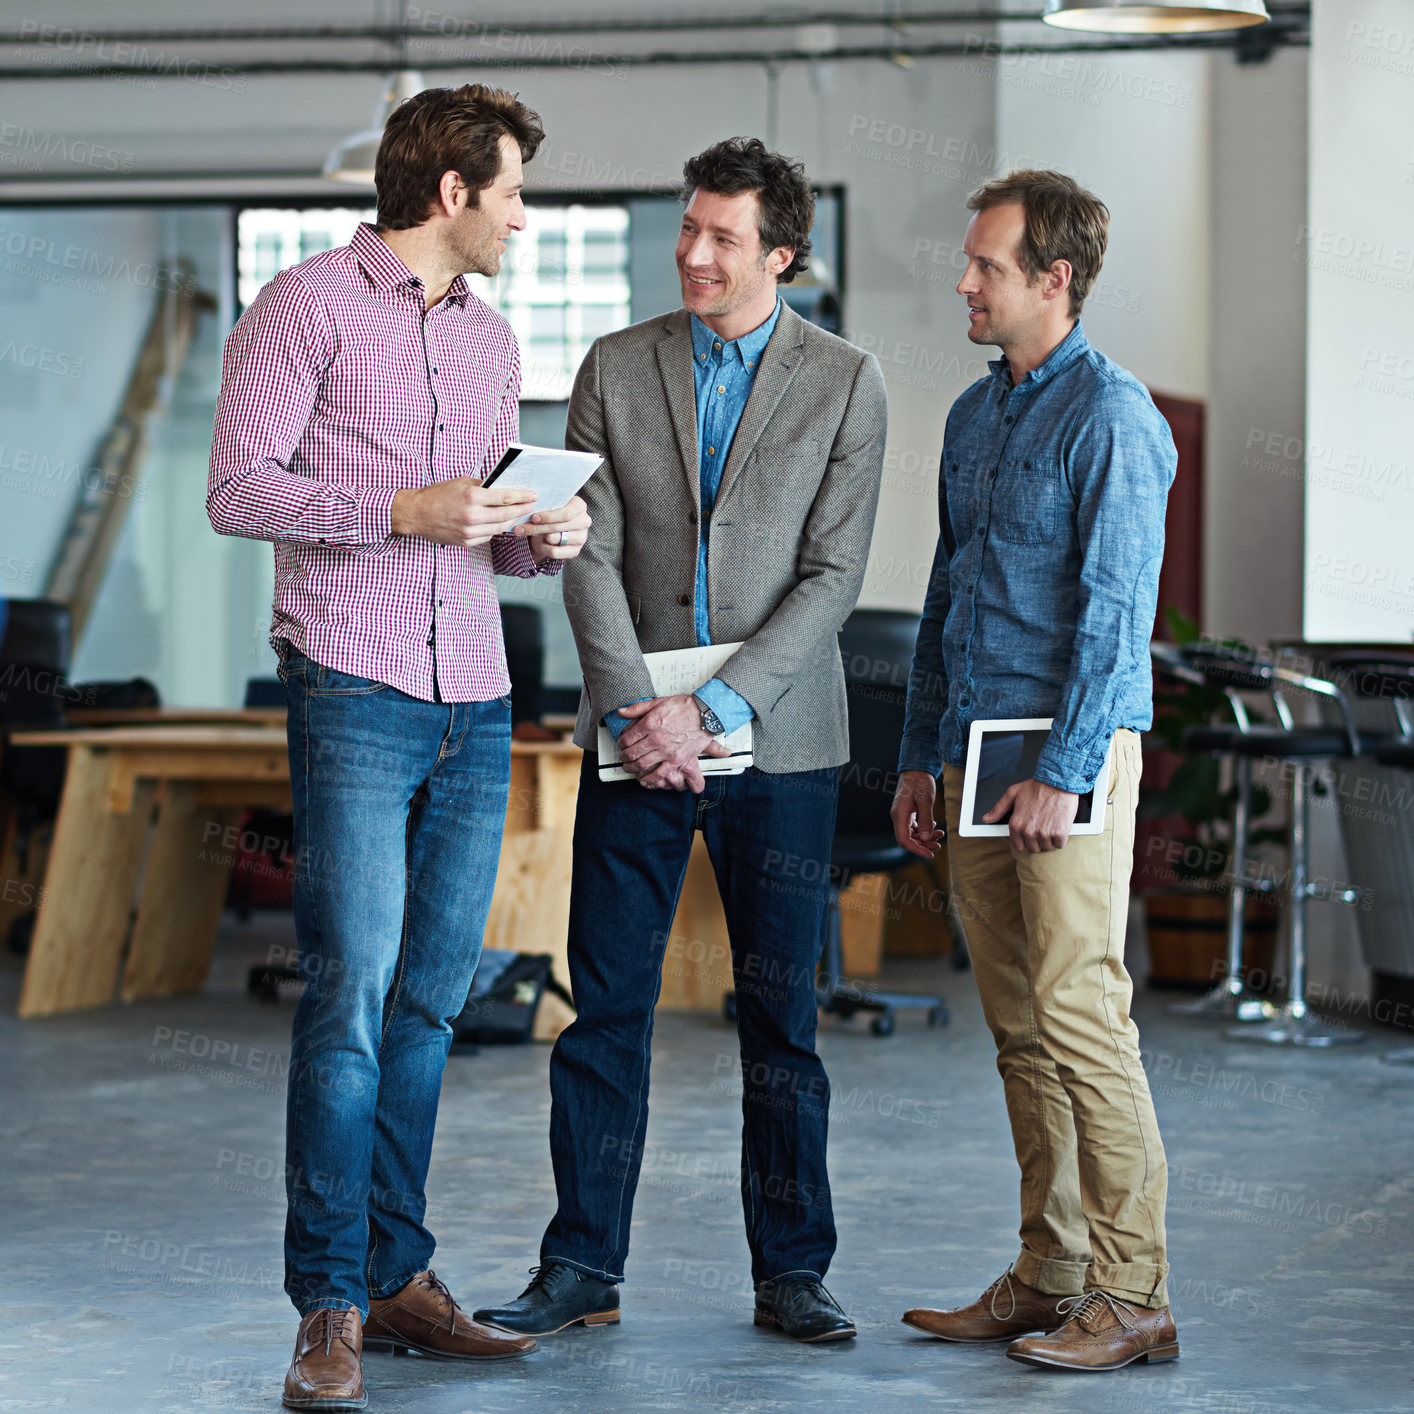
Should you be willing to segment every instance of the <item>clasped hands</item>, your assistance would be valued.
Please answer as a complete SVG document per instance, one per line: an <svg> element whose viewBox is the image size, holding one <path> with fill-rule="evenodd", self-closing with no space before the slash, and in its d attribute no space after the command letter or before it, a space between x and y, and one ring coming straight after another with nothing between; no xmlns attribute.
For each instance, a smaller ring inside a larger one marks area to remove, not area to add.
<svg viewBox="0 0 1414 1414"><path fill-rule="evenodd" d="M732 752L701 727L701 709L691 694L681 694L645 700L619 709L619 715L632 723L617 738L621 763L645 788L687 790L700 795L706 783L698 761L699 756L728 757Z"/></svg>
<svg viewBox="0 0 1414 1414"><path fill-rule="evenodd" d="M515 521L532 509L537 494L524 488L496 486L486 489L478 478L458 477L421 487L399 489L392 503L392 531L398 535L416 535L437 543L469 547L483 544L506 531L530 541L530 550L537 564L547 560L567 560L579 555L592 522L583 499L575 495L561 508L535 512L530 521L518 526Z"/></svg>
<svg viewBox="0 0 1414 1414"><path fill-rule="evenodd" d="M993 808L982 817L985 823L999 823L1010 810L1009 835L1012 848L1021 853L1036 854L1061 849L1069 839L1080 797L1032 779L1012 785ZM891 812L896 841L903 848L924 859L931 859L939 851L945 832L934 824L936 780L925 771L904 771L900 776Z"/></svg>

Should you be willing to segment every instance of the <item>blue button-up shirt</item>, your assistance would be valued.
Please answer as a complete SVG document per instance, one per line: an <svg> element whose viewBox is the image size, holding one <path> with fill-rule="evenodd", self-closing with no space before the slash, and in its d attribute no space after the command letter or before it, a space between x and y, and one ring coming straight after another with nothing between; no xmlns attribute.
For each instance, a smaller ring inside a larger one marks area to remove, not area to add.
<svg viewBox="0 0 1414 1414"><path fill-rule="evenodd" d="M711 645L707 572L711 517L729 451L753 386L760 359L778 321L781 305L779 298L768 320L735 341L724 341L695 315L690 315L695 375L700 485L699 547L694 600L694 620L698 646ZM743 697L716 677L693 694L716 714L728 732L751 720L755 713ZM628 720L612 712L606 720L615 739L628 724Z"/></svg>
<svg viewBox="0 0 1414 1414"><path fill-rule="evenodd" d="M940 514L949 518L956 549L939 539L910 677L900 769L940 773L942 764L963 765L970 723L975 719L1054 717L1034 778L1065 791L1083 793L1093 788L1116 729L1145 730L1152 723L1152 679L1149 653L1163 548L1165 507L1178 460L1169 428L1138 380L1089 345L1080 323L1040 365L1014 386L1005 357L956 401L947 420L940 477Z"/></svg>

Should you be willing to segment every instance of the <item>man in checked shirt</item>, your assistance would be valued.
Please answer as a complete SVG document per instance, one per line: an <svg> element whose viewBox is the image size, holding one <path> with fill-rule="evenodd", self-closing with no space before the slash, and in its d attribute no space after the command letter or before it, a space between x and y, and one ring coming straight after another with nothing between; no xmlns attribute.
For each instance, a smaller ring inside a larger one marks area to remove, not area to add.
<svg viewBox="0 0 1414 1414"><path fill-rule="evenodd" d="M538 115L505 91L474 85L422 92L391 115L376 159L378 226L361 225L350 244L309 258L269 283L229 335L214 429L207 506L215 530L275 542L273 638L287 690L296 844L295 922L306 989L296 1011L288 1083L286 1289L302 1318L283 1398L287 1408L363 1409L362 1349L409 1350L466 1361L524 1355L536 1343L473 1324L431 1270L424 1187L451 1024L468 994L494 883L509 782L509 687L493 575L553 574L584 545L590 522L580 497L515 526L535 498L526 491L479 484L518 433L519 351L511 328L467 288L466 273L496 274L510 233L525 226L521 172L544 136Z"/></svg>

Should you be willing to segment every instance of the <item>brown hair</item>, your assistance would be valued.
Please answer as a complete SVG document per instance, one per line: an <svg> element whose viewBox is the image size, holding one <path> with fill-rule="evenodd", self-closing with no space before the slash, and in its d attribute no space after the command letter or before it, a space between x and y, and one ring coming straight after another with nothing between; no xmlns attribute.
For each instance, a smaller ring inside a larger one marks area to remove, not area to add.
<svg viewBox="0 0 1414 1414"><path fill-rule="evenodd" d="M794 250L793 260L777 277L778 283L790 283L808 268L815 203L803 164L768 150L759 139L738 137L721 141L685 163L681 199L686 203L699 188L715 195L733 196L745 192L755 192L759 205L758 229L764 253L783 247Z"/></svg>
<svg viewBox="0 0 1414 1414"><path fill-rule="evenodd" d="M456 171L470 189L470 206L479 205L479 192L494 183L501 170L500 139L509 135L518 145L523 163L532 159L545 135L539 115L508 91L472 83L458 88L429 88L400 104L388 119L374 164L379 229L403 230L425 223L436 200L441 177L449 170Z"/></svg>
<svg viewBox="0 0 1414 1414"><path fill-rule="evenodd" d="M976 212L1012 202L1023 205L1025 226L1018 253L1023 270L1032 282L1046 272L1056 260L1067 260L1073 268L1068 297L1071 316L1078 316L1101 267L1106 249L1109 211L1103 202L1068 176L1055 170L1015 170L976 189L967 200L967 209Z"/></svg>

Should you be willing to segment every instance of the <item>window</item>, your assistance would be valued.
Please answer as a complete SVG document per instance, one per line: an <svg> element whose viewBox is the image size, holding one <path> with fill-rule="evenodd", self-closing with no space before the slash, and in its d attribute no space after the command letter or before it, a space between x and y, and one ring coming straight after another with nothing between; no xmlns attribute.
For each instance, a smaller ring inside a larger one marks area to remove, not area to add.
<svg viewBox="0 0 1414 1414"><path fill-rule="evenodd" d="M522 399L561 402L569 397L575 372L594 339L630 323L630 297L628 273L630 216L622 205L557 205L527 204L527 228L513 234L496 278L468 277L473 291L508 320L522 345ZM279 271L325 249L348 243L360 221L374 220L373 209L315 208L244 208L238 214L238 296L244 308Z"/></svg>

